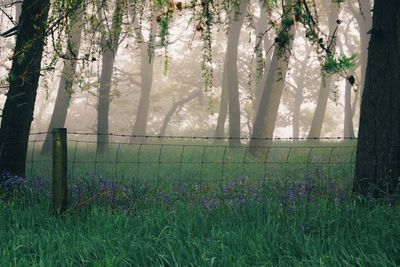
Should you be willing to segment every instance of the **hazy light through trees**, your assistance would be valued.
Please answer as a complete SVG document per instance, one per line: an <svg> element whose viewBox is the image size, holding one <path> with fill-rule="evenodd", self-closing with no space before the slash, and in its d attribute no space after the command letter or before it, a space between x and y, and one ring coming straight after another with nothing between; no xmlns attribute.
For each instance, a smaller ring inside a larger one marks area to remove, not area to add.
<svg viewBox="0 0 400 267"><path fill-rule="evenodd" d="M193 29L190 12L174 12L168 39L170 43L166 49L159 46L160 39L157 35L154 50L154 70L146 134L158 135L165 120L165 116L174 104L200 89L204 89L201 66L202 58L202 47L201 32ZM299 137L306 137L309 131L321 83L320 67L318 59L311 44L305 40L303 26L296 26L296 32L286 80L278 112L274 136L285 137L293 137L293 109L297 86L302 86L302 98L298 118ZM109 132L131 134L136 118L136 109L140 96L140 46L134 37L132 28L126 26L131 23L131 17L124 15L121 42L115 56L111 85L109 121ZM222 84L222 78L227 38L227 27L221 24L212 26L212 34L213 86L212 90L199 95L179 106L169 120L165 134L174 135L213 136L217 122ZM255 26L260 16L260 5L253 1L249 6L241 31L238 49L238 69L241 136L250 136L255 115L256 61L254 51L256 40ZM95 52L93 61L88 63L78 62L76 81L73 88L65 126L72 131L94 132L96 128L98 82L101 69L101 55ZM51 117L62 68L61 59L55 66L54 70L43 71L35 109L32 131L46 131ZM322 136L343 136L345 81L343 77L334 75L329 96L326 115L323 122ZM352 12L357 11L357 1L351 1L351 6L345 3L341 5L338 18L342 21L337 33L337 44L342 46L342 52L337 49L336 54L344 53L348 56L354 53L360 54L360 37L359 28ZM0 80L5 84L14 42L12 38L0 38ZM356 84L351 93L351 102L355 104L353 122L356 133L358 126L359 101L354 101L360 98L358 85L362 81L361 66L355 68ZM328 34L328 17L326 12L321 6L318 16L321 32ZM144 41L148 40L151 21L146 16L141 23ZM3 13L0 17L0 32L4 32L13 25ZM52 41L48 38L43 67L52 59ZM82 40L81 54L91 50L90 36L86 33ZM104 14L108 19L111 28L112 7L115 1L111 1L111 6ZM305 84L297 85L297 73L305 73ZM274 8L269 14L278 20L281 12L279 8ZM2 7L7 14L13 14L16 7ZM304 58L307 47L311 49L308 62ZM329 5L329 0L323 0L320 5ZM228 120L225 126L225 135L228 135ZM226 14L221 14L221 20L227 20ZM3 93L7 90L5 85L1 87ZM269 49L269 56L273 53L273 49ZM1 104L6 98L2 95ZM264 60L267 55L262 51Z"/></svg>

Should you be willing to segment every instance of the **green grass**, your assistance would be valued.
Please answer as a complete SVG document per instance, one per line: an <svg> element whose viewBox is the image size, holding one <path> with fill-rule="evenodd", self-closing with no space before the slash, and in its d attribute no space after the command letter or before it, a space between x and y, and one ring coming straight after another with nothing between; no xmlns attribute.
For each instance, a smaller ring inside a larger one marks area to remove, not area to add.
<svg viewBox="0 0 400 267"><path fill-rule="evenodd" d="M286 210L277 202L264 200L261 204L249 203L239 206L224 206L211 210L204 210L199 206L177 201L173 206L150 206L132 209L128 212L114 211L110 209L94 206L78 214L72 213L61 219L55 217L44 206L23 207L10 203L0 203L0 237L2 241L0 249L0 266L398 266L400 262L400 236L399 207L391 207L381 204L363 206L350 201L339 204L322 200L291 210Z"/></svg>
<svg viewBox="0 0 400 267"><path fill-rule="evenodd" d="M0 266L400 266L400 205L360 199L349 195L354 156L353 143L324 143L276 142L265 157L255 158L249 155L244 147L233 148L197 143L180 144L112 145L107 155L96 155L93 143L69 145L69 181L71 188L83 188L85 193L72 200L65 216L57 217L50 210L50 192L31 192L13 201L0 201ZM40 175L50 179L51 162L49 156L40 156L37 149L31 147L28 168L31 176ZM100 188L99 178L91 179L95 173L124 185L109 193L109 187Z"/></svg>

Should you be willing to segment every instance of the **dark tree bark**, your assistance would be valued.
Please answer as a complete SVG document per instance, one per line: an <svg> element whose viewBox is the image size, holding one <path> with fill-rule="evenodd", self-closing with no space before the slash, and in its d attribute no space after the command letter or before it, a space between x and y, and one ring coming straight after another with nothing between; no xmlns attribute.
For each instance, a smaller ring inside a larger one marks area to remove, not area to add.
<svg viewBox="0 0 400 267"><path fill-rule="evenodd" d="M102 70L100 80L99 96L97 110L97 151L101 153L106 152L109 146L109 112L110 102L111 84L114 64L115 62L115 55L118 50L122 19L124 1L118 0L115 7L111 29L107 37L103 39L102 48Z"/></svg>
<svg viewBox="0 0 400 267"><path fill-rule="evenodd" d="M8 171L17 175L25 176L26 160L28 142L30 129L33 118L33 114L40 73L41 63L44 43L46 35L48 13L50 4L50 0L24 0L22 7L22 11L18 27L16 46L14 51L12 67L9 76L9 89L2 115L1 132L0 171Z"/></svg>
<svg viewBox="0 0 400 267"><path fill-rule="evenodd" d="M373 23L369 48L365 85L361 105L361 114L356 158L355 175L353 191L365 195L370 194L374 197L384 197L394 192L400 181L400 89L400 46L400 2L396 0L387 0L383 1L374 1Z"/></svg>

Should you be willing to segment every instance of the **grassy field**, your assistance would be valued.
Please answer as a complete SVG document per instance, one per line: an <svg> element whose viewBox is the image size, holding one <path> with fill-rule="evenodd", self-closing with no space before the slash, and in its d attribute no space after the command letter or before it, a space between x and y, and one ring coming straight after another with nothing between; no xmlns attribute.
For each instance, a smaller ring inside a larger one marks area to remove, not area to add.
<svg viewBox="0 0 400 267"><path fill-rule="evenodd" d="M34 175L27 179L12 177L7 185L16 188L9 197L12 201L0 201L0 266L400 266L400 209L398 203L367 200L350 194L351 177L354 149L351 144L328 143L324 144L279 143L263 157L252 158L243 147L231 148L209 144L189 143L184 146L176 144L113 145L107 155L96 155L93 143L79 143L77 147L71 146L69 150L70 202L66 215L59 218L50 211L50 159L31 148L28 170Z"/></svg>

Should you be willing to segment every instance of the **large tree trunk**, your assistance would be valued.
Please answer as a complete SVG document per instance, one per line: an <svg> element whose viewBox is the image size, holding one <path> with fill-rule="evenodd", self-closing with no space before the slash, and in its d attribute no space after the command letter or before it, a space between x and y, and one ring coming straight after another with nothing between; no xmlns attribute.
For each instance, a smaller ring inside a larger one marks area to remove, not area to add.
<svg viewBox="0 0 400 267"><path fill-rule="evenodd" d="M138 38L142 40L142 42L140 45L141 53L141 64L140 68L141 84L141 96L139 101L135 123L133 127L132 136L131 141L138 141L140 140L145 141L145 138L137 138L134 136L145 136L147 131L147 126L150 103L150 96L152 88L153 76L154 56L149 57L148 48L150 43L154 43L155 39L155 34L157 26L156 20L153 16L150 32L150 38L147 43L143 41L143 37ZM136 19L135 23L138 35L142 36L140 25Z"/></svg>
<svg viewBox="0 0 400 267"><path fill-rule="evenodd" d="M400 2L396 0L386 0L384 1L375 1L374 7L373 24L369 49L365 85L361 105L361 115L356 160L354 186L352 191L366 195L370 194L374 197L383 197L393 192L399 184L400 170L400 81L400 51L399 47L400 39Z"/></svg>
<svg viewBox="0 0 400 267"><path fill-rule="evenodd" d="M240 3L239 10L233 5L229 14L230 22L227 45L227 49L225 57L223 76L222 95L226 89L228 97L229 125L229 145L235 145L240 144L240 132L241 130L240 117L239 86L237 69L238 49L240 35L243 22L247 12L248 0L242 0ZM221 124L217 127L219 132L218 135L221 135L221 130L225 122L221 119L225 116L224 111L220 114L221 118L218 120ZM220 108L225 108L226 104L222 102L225 99L221 96L221 104Z"/></svg>
<svg viewBox="0 0 400 267"><path fill-rule="evenodd" d="M50 4L50 0L35 1L37 0L24 0L18 28L16 46L14 51L12 67L9 76L10 83L8 92L2 115L1 134L0 172L8 171L17 175L24 176L25 174L27 149L30 129L33 118L33 114L40 72L43 49L47 26L47 20Z"/></svg>
<svg viewBox="0 0 400 267"><path fill-rule="evenodd" d="M100 80L99 96L97 110L97 151L101 153L106 152L109 146L109 114L110 98L111 84L114 64L115 62L115 55L119 46L120 28L121 27L124 1L122 0L118 0L115 7L112 26L107 38L103 38L102 49L102 70Z"/></svg>
<svg viewBox="0 0 400 267"><path fill-rule="evenodd" d="M64 127L67 115L67 113L73 91L73 87L76 71L77 62L81 41L82 27L81 12L79 9L78 15L73 18L72 19L71 27L72 31L68 33L67 48L65 54L64 64L57 92L57 95L47 134L41 150L41 155L50 152L51 148L51 141L53 128L60 128Z"/></svg>
<svg viewBox="0 0 400 267"><path fill-rule="evenodd" d="M260 100L259 108L257 112L249 147L249 152L253 155L255 155L263 150L262 147L268 144L268 139L272 138L279 106L289 62L290 54L292 47L295 33L294 22L289 25L285 25L282 23L279 33L284 31L288 33L290 37L284 47L285 48L275 47L274 53L271 62L267 78L265 82L262 96ZM292 18L292 0L287 0L285 9L286 17Z"/></svg>
<svg viewBox="0 0 400 267"><path fill-rule="evenodd" d="M325 117L327 105L329 97L330 89L331 89L332 75L327 74L322 77L316 108L312 121L308 136L308 138L320 138L322 130L323 122ZM329 28L329 34L330 38L329 43L332 41L332 37L334 33L337 23L339 9L339 5L336 1L332 1L329 10L329 16L328 20ZM334 39L333 41L332 50L333 55L335 48L336 44Z"/></svg>

